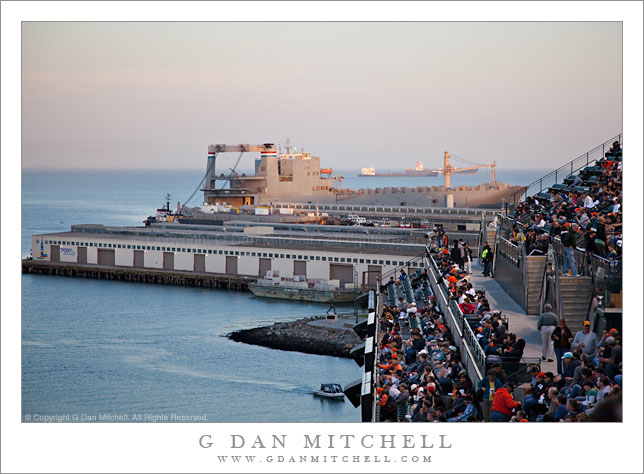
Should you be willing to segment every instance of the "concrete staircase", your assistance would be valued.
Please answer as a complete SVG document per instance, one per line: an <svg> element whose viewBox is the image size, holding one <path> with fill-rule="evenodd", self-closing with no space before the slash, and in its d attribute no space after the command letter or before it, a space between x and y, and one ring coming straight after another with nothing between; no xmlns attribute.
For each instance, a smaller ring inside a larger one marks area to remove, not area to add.
<svg viewBox="0 0 644 474"><path fill-rule="evenodd" d="M587 319L589 307L591 302L593 290L592 278L589 276L570 277L566 275L561 277L561 298L564 311L564 316L568 326L573 334L583 328L583 321Z"/></svg>
<svg viewBox="0 0 644 474"><path fill-rule="evenodd" d="M546 262L546 256L529 256L527 259L527 275L528 279L527 286L527 296L526 313L529 315L540 315L540 301Z"/></svg>

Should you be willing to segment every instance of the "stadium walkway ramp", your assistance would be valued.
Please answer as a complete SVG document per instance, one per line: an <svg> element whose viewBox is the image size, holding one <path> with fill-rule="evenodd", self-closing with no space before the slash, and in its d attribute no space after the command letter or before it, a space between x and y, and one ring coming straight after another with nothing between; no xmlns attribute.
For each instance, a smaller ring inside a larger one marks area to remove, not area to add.
<svg viewBox="0 0 644 474"><path fill-rule="evenodd" d="M515 300L500 286L498 282L491 277L484 277L482 274L483 267L478 264L473 264L470 281L475 288L480 287L484 288L486 297L488 299L491 309L502 311L509 321L509 331L524 339L526 343L524 354L525 357L541 357L541 335L537 328L538 315L527 315ZM552 362L542 361L542 370L556 373L556 363ZM552 357L555 357L554 352Z"/></svg>

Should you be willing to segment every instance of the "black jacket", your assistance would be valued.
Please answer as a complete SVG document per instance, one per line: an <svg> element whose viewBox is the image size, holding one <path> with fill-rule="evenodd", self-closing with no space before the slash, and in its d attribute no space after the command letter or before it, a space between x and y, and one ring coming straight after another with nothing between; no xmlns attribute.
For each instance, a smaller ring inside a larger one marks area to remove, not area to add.
<svg viewBox="0 0 644 474"><path fill-rule="evenodd" d="M569 338L574 338L571 332L567 327L564 331L561 327L557 326L553 332L551 338L554 342L554 347L562 348L566 350L566 352L570 350L571 346L571 341L570 343ZM559 340L556 340L555 337L559 337Z"/></svg>

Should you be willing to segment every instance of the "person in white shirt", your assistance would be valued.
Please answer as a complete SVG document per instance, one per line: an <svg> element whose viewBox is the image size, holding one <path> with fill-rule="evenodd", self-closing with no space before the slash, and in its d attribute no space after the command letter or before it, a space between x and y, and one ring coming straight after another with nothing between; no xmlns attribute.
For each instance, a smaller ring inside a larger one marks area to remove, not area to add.
<svg viewBox="0 0 644 474"><path fill-rule="evenodd" d="M590 222L590 218L588 216L586 212L581 212L581 214L578 219L578 223L580 226L585 228L588 223Z"/></svg>
<svg viewBox="0 0 644 474"><path fill-rule="evenodd" d="M466 297L466 293L462 293L459 297L458 299L458 303L459 305L463 303L464 302Z"/></svg>

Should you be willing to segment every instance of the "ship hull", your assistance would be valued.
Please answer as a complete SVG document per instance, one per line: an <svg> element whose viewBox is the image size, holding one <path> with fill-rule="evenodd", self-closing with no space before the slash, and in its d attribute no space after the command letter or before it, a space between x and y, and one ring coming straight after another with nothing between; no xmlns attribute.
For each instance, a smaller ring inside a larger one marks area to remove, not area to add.
<svg viewBox="0 0 644 474"><path fill-rule="evenodd" d="M302 301L329 304L338 303L353 302L356 297L359 296L359 292L341 292L330 290L322 290L308 289L292 288L276 286L263 286L250 283L248 288L255 296L260 297L289 300L294 301Z"/></svg>
<svg viewBox="0 0 644 474"><path fill-rule="evenodd" d="M505 202L512 202L521 197L525 187L500 184L496 186L462 186L447 190L441 186L412 188L380 188L376 190L361 190L355 193L341 193L337 195L337 203L352 205L356 204L363 205L404 206L423 207L443 207L447 206L446 197L448 193L454 195L454 207L473 208L484 207L482 208L500 207Z"/></svg>
<svg viewBox="0 0 644 474"><path fill-rule="evenodd" d="M261 194L255 195L255 204L268 204L275 202L334 204L346 204L425 207L446 207L446 197L448 193L443 186L426 186L428 187L412 188L407 187L395 188L362 189L353 191L343 191L316 196L310 195L285 195L281 196ZM481 186L465 187L458 187L448 191L454 195L454 207L474 208L481 207L485 208L500 207L505 202L512 202L522 197L525 187L500 184L495 187L485 188Z"/></svg>

